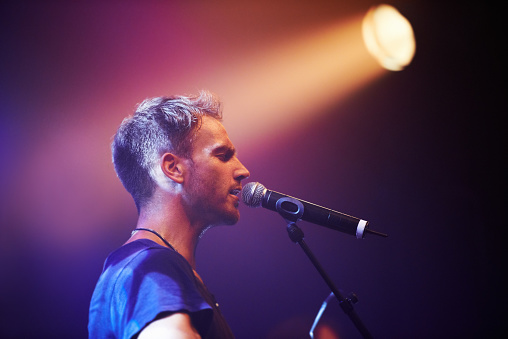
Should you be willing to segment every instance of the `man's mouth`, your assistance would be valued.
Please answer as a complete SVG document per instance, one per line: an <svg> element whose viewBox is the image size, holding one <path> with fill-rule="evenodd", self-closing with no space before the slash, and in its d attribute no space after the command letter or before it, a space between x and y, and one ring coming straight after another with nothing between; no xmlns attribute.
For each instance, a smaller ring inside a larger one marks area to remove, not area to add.
<svg viewBox="0 0 508 339"><path fill-rule="evenodd" d="M240 195L241 189L234 189L230 191L229 194L233 195L238 197L239 193Z"/></svg>

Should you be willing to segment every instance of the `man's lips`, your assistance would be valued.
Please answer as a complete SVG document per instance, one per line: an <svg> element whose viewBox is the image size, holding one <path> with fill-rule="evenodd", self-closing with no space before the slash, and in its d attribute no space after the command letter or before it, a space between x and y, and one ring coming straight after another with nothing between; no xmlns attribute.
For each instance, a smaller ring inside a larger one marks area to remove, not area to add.
<svg viewBox="0 0 508 339"><path fill-rule="evenodd" d="M229 194L233 196L237 199L239 200L239 196L241 192L241 186L240 188L236 188L229 191Z"/></svg>
<svg viewBox="0 0 508 339"><path fill-rule="evenodd" d="M234 188L236 189L232 189L230 192L230 194L237 196L240 194L241 190L241 188Z"/></svg>

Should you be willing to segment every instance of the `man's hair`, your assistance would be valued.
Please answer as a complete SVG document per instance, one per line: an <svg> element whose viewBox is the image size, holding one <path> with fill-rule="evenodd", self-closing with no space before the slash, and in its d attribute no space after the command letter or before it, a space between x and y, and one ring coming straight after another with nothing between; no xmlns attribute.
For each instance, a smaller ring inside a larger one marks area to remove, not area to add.
<svg viewBox="0 0 508 339"><path fill-rule="evenodd" d="M218 120L222 120L222 106L218 98L208 91L201 91L195 96L180 96L160 97L144 100L137 108L133 115L123 120L115 135L111 146L113 162L117 175L126 189L132 196L139 211L153 195L157 184L153 176L153 170L159 165L160 157L165 153L169 152L182 157L189 158L192 151L192 136L201 124L202 116L209 116Z"/></svg>

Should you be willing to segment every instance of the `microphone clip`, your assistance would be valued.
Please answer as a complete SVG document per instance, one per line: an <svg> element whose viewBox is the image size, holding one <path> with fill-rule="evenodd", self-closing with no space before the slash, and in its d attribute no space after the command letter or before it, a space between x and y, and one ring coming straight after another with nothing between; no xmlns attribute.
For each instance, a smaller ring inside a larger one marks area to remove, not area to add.
<svg viewBox="0 0 508 339"><path fill-rule="evenodd" d="M294 243L299 243L303 242L304 236L303 232L296 224L302 217L304 213L304 206L299 200L289 197L284 197L277 200L276 205L276 209L279 214L283 217L287 224L287 231L290 238Z"/></svg>
<svg viewBox="0 0 508 339"><path fill-rule="evenodd" d="M295 223L300 220L304 214L304 206L299 200L289 197L283 197L278 199L276 203L276 211L289 223Z"/></svg>

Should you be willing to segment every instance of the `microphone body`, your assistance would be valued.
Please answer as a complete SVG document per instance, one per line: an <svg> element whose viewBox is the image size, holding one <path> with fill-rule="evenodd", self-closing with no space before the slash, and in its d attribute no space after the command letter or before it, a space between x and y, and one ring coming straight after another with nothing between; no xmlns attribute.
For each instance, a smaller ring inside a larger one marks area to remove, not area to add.
<svg viewBox="0 0 508 339"><path fill-rule="evenodd" d="M353 235L360 239L364 238L368 225L367 221L327 208L302 200L274 191L269 190L259 183L251 183L245 184L242 190L242 199L244 203L250 207L257 207L261 206L270 210L275 211L280 213L281 208L289 213L293 213L299 208L298 205L303 205L303 212L297 218L348 234ZM378 233L372 231L366 233Z"/></svg>

